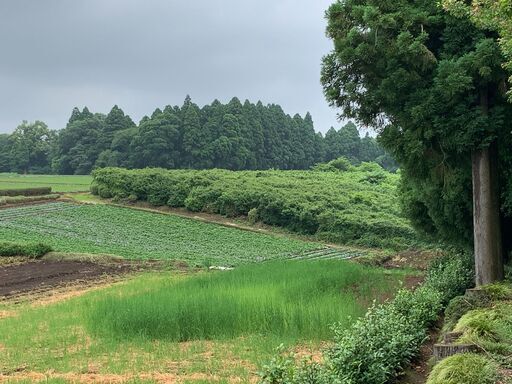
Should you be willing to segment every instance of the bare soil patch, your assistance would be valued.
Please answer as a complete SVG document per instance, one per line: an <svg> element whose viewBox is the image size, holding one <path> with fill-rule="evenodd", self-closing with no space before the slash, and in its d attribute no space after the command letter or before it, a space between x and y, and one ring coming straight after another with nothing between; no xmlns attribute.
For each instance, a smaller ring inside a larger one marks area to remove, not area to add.
<svg viewBox="0 0 512 384"><path fill-rule="evenodd" d="M15 299L22 296L46 293L62 287L79 285L84 286L90 286L137 271L152 269L158 267L157 263L147 263L124 261L105 263L97 263L86 261L66 261L39 260L8 265L0 265L0 299Z"/></svg>

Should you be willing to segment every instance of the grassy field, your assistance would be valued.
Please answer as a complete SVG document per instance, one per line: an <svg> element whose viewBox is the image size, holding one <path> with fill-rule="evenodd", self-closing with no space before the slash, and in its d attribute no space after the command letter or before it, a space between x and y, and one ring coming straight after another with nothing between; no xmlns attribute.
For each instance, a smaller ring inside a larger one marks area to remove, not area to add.
<svg viewBox="0 0 512 384"><path fill-rule="evenodd" d="M98 334L113 335L121 339L137 337L183 341L207 339L227 339L255 334L266 335L272 334L283 338L311 340L325 339L331 335L326 325L336 322L348 322L348 316L359 316L366 307L360 300L385 292L389 284L388 278L381 271L362 268L358 264L328 260L324 261L281 261L245 266L228 273L207 273L182 281L170 280L165 283L146 287L143 293L127 297L111 296L96 304L94 309L89 312L90 324Z"/></svg>
<svg viewBox="0 0 512 384"><path fill-rule="evenodd" d="M38 187L52 187L52 192L67 192L88 191L92 180L92 176L78 176L48 175L22 175L11 173L0 173L0 190L5 189L20 189Z"/></svg>
<svg viewBox="0 0 512 384"><path fill-rule="evenodd" d="M13 317L0 319L1 350L0 365L2 372L19 378L56 377L71 382L93 377L111 382L139 382L143 379L165 380L195 383L216 382L250 382L263 362L268 361L275 347L281 344L301 353L318 349L323 340L330 340L328 324L338 321L348 326L352 317L361 315L373 298L392 294L403 277L402 273L373 269L342 261L289 261L265 263L228 272L213 272L190 276L179 276L167 273L145 275L68 300L41 307L28 305L14 309Z"/></svg>
<svg viewBox="0 0 512 384"><path fill-rule="evenodd" d="M29 206L5 209L0 211L0 241L29 242L42 242L51 246L57 251L68 252L113 254L132 259L168 259L188 261L192 264L234 265L284 257L321 247L319 244L281 237L233 229L175 216L144 212L131 209L100 205L77 205L62 202L33 206Z"/></svg>

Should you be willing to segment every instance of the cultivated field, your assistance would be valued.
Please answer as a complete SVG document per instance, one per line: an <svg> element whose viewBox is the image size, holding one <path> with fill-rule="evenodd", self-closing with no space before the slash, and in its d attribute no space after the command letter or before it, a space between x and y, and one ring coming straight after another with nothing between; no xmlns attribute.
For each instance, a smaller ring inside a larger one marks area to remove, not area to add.
<svg viewBox="0 0 512 384"><path fill-rule="evenodd" d="M334 240L356 244L403 246L411 227L399 216L394 192L396 177L372 167L345 174L316 171L313 178L308 172L226 173L215 171L206 174L184 171L176 174L198 183L184 195L172 195L186 200L187 210L202 201L195 210L232 216L255 215L243 210L254 202L253 197L266 198L267 205L259 205L258 221L281 226L308 236L292 236L289 231L245 230L165 213L104 204L81 204L58 200L31 205L20 199L19 206L0 209L0 243L46 244L58 253L24 264L8 263L1 265L0 302L0 382L89 383L251 383L257 381L257 373L274 355L279 344L303 357L312 354L316 360L333 338L330 325L339 323L338 330L348 328L375 300L383 301L393 296L404 281L411 282L404 272L367 267L344 260L374 253L349 246L328 246L312 239L314 234L303 229L311 223L323 222L330 231L346 228L346 234ZM58 176L41 176L25 178L24 188L50 185L56 190L65 185L72 191L79 191L91 179L83 178L72 186L66 183L73 178ZM168 184L162 185L160 194L155 195L158 175L144 184L153 192L150 202L157 203L156 197L169 201ZM370 192L367 179L372 175L380 180L375 192ZM352 217L358 209L364 212L359 223ZM77 200L100 199L82 193ZM235 267L225 271L210 270L212 267ZM363 226L371 229L366 237L361 237ZM319 179L324 185L316 188L313 179ZM224 188L225 195L215 195L219 188ZM275 223L262 217L279 218ZM167 264L148 260L172 261ZM110 254L124 260L109 259ZM32 182L44 179L48 184ZM345 194L336 199L342 189Z"/></svg>
<svg viewBox="0 0 512 384"><path fill-rule="evenodd" d="M92 180L91 176L74 176L52 175L22 175L11 173L0 173L0 191L3 189L19 189L41 187L52 187L52 192L67 192L88 191Z"/></svg>
<svg viewBox="0 0 512 384"><path fill-rule="evenodd" d="M210 263L216 265L238 265L244 263L283 258L303 253L323 246L318 244L299 240L233 229L170 215L145 212L124 208L100 205L77 205L70 203L59 202L30 206L25 206L0 210L0 241L25 242L41 242L52 246L55 251L106 254L112 254L131 259L156 259L179 260L201 264Z"/></svg>

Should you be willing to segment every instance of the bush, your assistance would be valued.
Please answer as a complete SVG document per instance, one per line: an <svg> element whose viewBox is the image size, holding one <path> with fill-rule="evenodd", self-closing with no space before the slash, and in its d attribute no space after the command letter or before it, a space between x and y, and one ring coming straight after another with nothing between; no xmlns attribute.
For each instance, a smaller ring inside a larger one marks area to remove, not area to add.
<svg viewBox="0 0 512 384"><path fill-rule="evenodd" d="M52 190L51 187L40 187L36 188L18 189L4 190L0 190L0 196L34 196L47 195L51 194Z"/></svg>
<svg viewBox="0 0 512 384"><path fill-rule="evenodd" d="M339 333L336 329L335 347L329 351L328 357L337 376L342 382L353 383L384 383L397 374L404 365L410 363L416 354L419 347L426 339L428 326L436 319L441 308L441 294L426 285L414 291L403 290L399 292L395 299L389 303L372 307L363 318L357 321L349 331L343 330Z"/></svg>
<svg viewBox="0 0 512 384"><path fill-rule="evenodd" d="M446 358L434 367L426 384L493 384L499 381L499 376L498 365L486 357L475 354L460 354Z"/></svg>
<svg viewBox="0 0 512 384"><path fill-rule="evenodd" d="M447 304L451 299L464 293L466 289L474 284L474 273L472 257L471 253L451 251L452 252L443 257L434 260L428 271L426 282L429 286L433 288L442 294L442 303Z"/></svg>
<svg viewBox="0 0 512 384"><path fill-rule="evenodd" d="M39 258L52 251L51 247L47 245L39 243L37 244L22 244L7 242L0 242L0 257L4 257L23 256L33 258Z"/></svg>
<svg viewBox="0 0 512 384"><path fill-rule="evenodd" d="M61 197L57 194L49 194L51 195L33 196L24 196L22 195L9 197L11 196L0 197L0 206L5 205L16 204L20 204L38 201L44 201L55 200Z"/></svg>

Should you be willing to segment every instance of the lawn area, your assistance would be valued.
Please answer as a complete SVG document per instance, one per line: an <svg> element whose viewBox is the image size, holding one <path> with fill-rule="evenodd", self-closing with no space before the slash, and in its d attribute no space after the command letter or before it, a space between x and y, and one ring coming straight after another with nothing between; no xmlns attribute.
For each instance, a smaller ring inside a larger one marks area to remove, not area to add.
<svg viewBox="0 0 512 384"><path fill-rule="evenodd" d="M132 209L101 205L77 205L69 203L58 202L41 205L5 209L0 211L0 241L27 242L42 242L53 247L55 251L101 254L112 254L132 259L154 259L183 260L193 264L235 265L285 257L321 247L318 243L308 242L285 237L239 230L170 215L138 211Z"/></svg>
<svg viewBox="0 0 512 384"><path fill-rule="evenodd" d="M22 175L11 173L0 173L0 190L5 189L20 189L40 187L52 187L52 192L67 192L88 191L92 180L92 176L58 175Z"/></svg>
<svg viewBox="0 0 512 384"><path fill-rule="evenodd" d="M9 378L62 378L64 383L95 378L97 382L165 382L253 382L256 372L272 355L275 348L282 343L288 348L301 353L318 350L323 343L332 339L328 326L336 321L348 327L354 318L363 314L374 298L380 299L393 293L404 276L403 272L394 272L371 268L348 262L332 261L279 261L246 266L225 272L206 272L196 275L178 275L167 272L148 274L67 300L44 306L24 305L13 309L13 316L0 319L1 350L0 367Z"/></svg>

